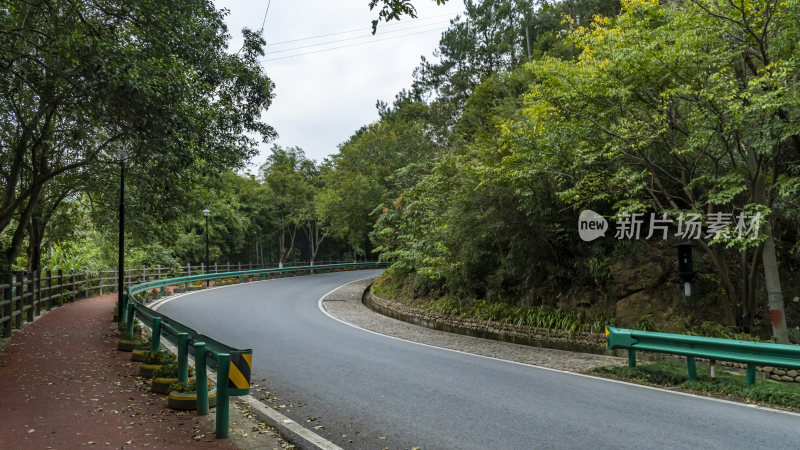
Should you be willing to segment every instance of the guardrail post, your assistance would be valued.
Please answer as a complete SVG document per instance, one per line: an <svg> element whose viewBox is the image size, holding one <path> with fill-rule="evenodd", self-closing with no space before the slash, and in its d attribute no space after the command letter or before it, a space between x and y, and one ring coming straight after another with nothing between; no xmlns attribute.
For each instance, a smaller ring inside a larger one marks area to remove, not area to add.
<svg viewBox="0 0 800 450"><path fill-rule="evenodd" d="M697 376L696 365L695 357L691 356L687 356L687 363L688 377L690 381L695 381L697 380Z"/></svg>
<svg viewBox="0 0 800 450"><path fill-rule="evenodd" d="M195 360L196 366L195 370L196 388L196 395L197 403L196 407L198 415L207 415L209 410L208 401L208 391L206 367L206 344L203 342L194 342L195 356Z"/></svg>
<svg viewBox="0 0 800 450"><path fill-rule="evenodd" d="M186 383L188 380L188 352L189 336L187 332L178 333L178 353L177 357L178 369L178 379L179 383Z"/></svg>
<svg viewBox="0 0 800 450"><path fill-rule="evenodd" d="M157 353L160 349L160 343L161 325L162 317L154 317L153 320L152 332L151 341L151 353Z"/></svg>
<svg viewBox="0 0 800 450"><path fill-rule="evenodd" d="M750 386L755 384L756 378L756 365L754 364L748 364L747 366L746 379L746 386Z"/></svg>
<svg viewBox="0 0 800 450"><path fill-rule="evenodd" d="M127 333L132 336L134 332L135 318L135 309L133 303L129 303L126 309L127 321Z"/></svg>
<svg viewBox="0 0 800 450"><path fill-rule="evenodd" d="M230 354L226 353L218 353L216 357L217 363L217 394L216 417L216 438L223 439L228 437L229 425L229 409L228 382L230 366Z"/></svg>
<svg viewBox="0 0 800 450"><path fill-rule="evenodd" d="M636 351L632 349L628 349L628 363L629 367L633 368L636 367Z"/></svg>

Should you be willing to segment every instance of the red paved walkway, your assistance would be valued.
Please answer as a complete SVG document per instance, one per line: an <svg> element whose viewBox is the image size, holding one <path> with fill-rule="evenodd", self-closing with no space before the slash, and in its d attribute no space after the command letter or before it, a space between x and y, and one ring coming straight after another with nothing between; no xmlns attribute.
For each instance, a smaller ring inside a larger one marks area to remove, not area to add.
<svg viewBox="0 0 800 450"><path fill-rule="evenodd" d="M149 392L149 382L137 377L138 363L130 362L130 353L116 350L117 337L116 324L110 320L117 296L107 295L73 303L51 311L12 337L5 345L5 355L0 358L0 448L29 449L69 449L82 447L127 448L204 448L211 447L234 448L227 440L215 440L212 423L193 412L177 412L166 407L166 396Z"/></svg>

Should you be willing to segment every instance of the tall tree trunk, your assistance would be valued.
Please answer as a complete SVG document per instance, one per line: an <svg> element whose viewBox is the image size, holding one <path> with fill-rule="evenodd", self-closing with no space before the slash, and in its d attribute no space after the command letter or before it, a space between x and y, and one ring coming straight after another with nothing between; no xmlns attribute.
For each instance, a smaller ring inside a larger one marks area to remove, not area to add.
<svg viewBox="0 0 800 450"><path fill-rule="evenodd" d="M773 230L768 218L762 227L766 238L763 244L762 255L762 263L764 271L770 317L773 330L773 336L778 343L788 344L788 339L784 303L777 258L775 247ZM751 175L755 202L771 208L771 202L765 184L764 176L761 171L762 167L759 157L754 149L747 149L744 145L740 144L748 156L748 168Z"/></svg>
<svg viewBox="0 0 800 450"><path fill-rule="evenodd" d="M773 336L778 343L787 344L789 343L788 339L784 303L772 228L768 223L766 229L766 238L763 249L762 256L768 299L769 309L773 332Z"/></svg>

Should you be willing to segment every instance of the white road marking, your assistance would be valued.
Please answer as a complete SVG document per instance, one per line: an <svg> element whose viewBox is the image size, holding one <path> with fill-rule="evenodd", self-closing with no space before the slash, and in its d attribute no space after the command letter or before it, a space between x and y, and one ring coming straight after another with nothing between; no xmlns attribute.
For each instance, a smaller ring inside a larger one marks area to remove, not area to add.
<svg viewBox="0 0 800 450"><path fill-rule="evenodd" d="M667 393L728 404L741 407L758 409L766 411L785 414L800 417L800 413L765 407L759 405L749 404L688 393L664 389L617 380L572 372L510 360L466 352L414 341L385 334L363 328L340 319L329 313L323 306L324 299L336 291L350 284L374 277L367 277L362 279L352 281L330 291L322 296L318 301L318 309L330 318L348 326L370 333L380 336L413 344L461 354L534 368L545 370L558 373L625 385Z"/></svg>
<svg viewBox="0 0 800 450"><path fill-rule="evenodd" d="M232 398L251 407L259 413L265 416L266 420L271 421L273 426L286 428L290 435L295 435L323 450L343 450L342 448L306 428L288 417L269 407L261 401L251 395L232 397ZM173 300L192 294L205 291L240 285L240 284L214 287L196 291L183 293L155 302L147 306L151 309L156 310L161 306ZM177 349L172 343L167 340L163 340L162 345L177 355ZM216 374L213 370L209 372L208 377L212 382L216 383ZM251 283L267 282L272 280L259 280ZM188 354L188 359L194 363L194 357Z"/></svg>

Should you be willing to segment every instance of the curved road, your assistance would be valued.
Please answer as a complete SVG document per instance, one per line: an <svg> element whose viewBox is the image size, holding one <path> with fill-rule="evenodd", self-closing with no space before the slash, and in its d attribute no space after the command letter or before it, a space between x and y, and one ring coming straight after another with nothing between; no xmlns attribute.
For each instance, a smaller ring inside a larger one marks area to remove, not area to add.
<svg viewBox="0 0 800 450"><path fill-rule="evenodd" d="M465 449L598 448L796 448L800 434L800 415L680 394L428 347L366 332L331 319L318 309L318 300L329 291L349 282L381 273L373 270L287 278L200 291L163 304L159 311L229 345L253 349L253 379L265 379L264 385L288 406L281 412L344 448L444 448Z"/></svg>

